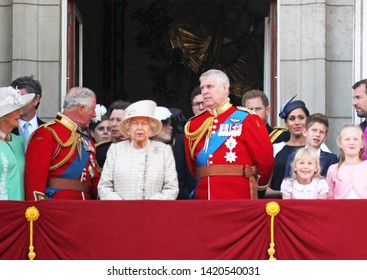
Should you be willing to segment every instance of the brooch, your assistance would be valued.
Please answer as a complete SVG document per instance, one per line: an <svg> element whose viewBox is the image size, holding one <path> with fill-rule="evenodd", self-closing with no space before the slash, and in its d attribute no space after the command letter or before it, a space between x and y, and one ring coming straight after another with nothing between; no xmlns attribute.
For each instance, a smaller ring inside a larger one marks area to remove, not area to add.
<svg viewBox="0 0 367 280"><path fill-rule="evenodd" d="M236 147L237 143L236 139L232 136L228 138L225 143L226 146L229 150L230 151L225 153L227 154L223 157L227 160L226 161L231 163L236 161L237 156L235 152L231 151Z"/></svg>

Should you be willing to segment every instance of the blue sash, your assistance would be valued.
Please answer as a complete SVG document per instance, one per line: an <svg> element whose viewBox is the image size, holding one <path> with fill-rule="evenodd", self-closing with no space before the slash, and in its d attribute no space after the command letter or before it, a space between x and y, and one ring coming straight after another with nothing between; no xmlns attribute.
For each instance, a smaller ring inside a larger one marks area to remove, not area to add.
<svg viewBox="0 0 367 280"><path fill-rule="evenodd" d="M221 136L218 135L218 130L213 134L212 134L209 141L210 141L210 145L208 145L207 150L206 152L205 149L205 145L199 153L196 160L196 165L197 167L206 166L208 161L209 155L213 154L227 139L229 136L225 137ZM231 115L227 118L223 124L224 125L229 125L234 123L231 119L235 119L240 120L235 123L235 124L241 124L248 115L249 113L245 111L237 110ZM195 185L193 190L190 194L189 196L192 200L194 198L197 185L200 180L199 178L196 178Z"/></svg>
<svg viewBox="0 0 367 280"><path fill-rule="evenodd" d="M89 142L90 144L89 138L85 135L81 134L79 135L83 138L83 142L81 146L81 157L77 156L76 156L74 160L69 166L62 174L57 177L62 178L75 180L79 178L87 164L89 160L89 152L85 149L84 144L84 142ZM55 188L46 188L46 195L48 198L52 198L52 197L57 191L61 191L63 189Z"/></svg>
<svg viewBox="0 0 367 280"><path fill-rule="evenodd" d="M207 165L207 160L208 162L209 155L213 154L227 139L229 137L218 136L218 129L214 134L213 133L209 139L210 143L210 146L209 144L206 152L205 149L205 145L199 153L196 160L196 166L198 167ZM224 125L229 125L234 123L231 119L235 119L240 120L235 123L236 124L242 124L242 123L249 113L244 111L238 110L232 114L232 115L227 118L223 124Z"/></svg>
<svg viewBox="0 0 367 280"><path fill-rule="evenodd" d="M87 164L89 160L89 152L85 149L84 144L84 142L81 146L81 157L77 156L71 164L59 177L60 178L72 179L75 180L79 178ZM89 139L86 135L80 134L80 135L83 139L83 141L88 143Z"/></svg>

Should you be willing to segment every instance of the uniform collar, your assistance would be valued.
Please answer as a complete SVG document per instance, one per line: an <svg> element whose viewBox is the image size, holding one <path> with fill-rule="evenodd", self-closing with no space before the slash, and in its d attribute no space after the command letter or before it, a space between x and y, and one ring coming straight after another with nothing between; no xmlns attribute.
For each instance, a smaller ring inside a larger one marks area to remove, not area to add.
<svg viewBox="0 0 367 280"><path fill-rule="evenodd" d="M210 109L208 110L210 114L214 115L216 117L221 114L228 110L231 106L230 99L228 98L224 103L216 108L212 109Z"/></svg>
<svg viewBox="0 0 367 280"><path fill-rule="evenodd" d="M78 127L78 125L64 115L60 113L58 113L56 117L56 120L71 131L77 131Z"/></svg>

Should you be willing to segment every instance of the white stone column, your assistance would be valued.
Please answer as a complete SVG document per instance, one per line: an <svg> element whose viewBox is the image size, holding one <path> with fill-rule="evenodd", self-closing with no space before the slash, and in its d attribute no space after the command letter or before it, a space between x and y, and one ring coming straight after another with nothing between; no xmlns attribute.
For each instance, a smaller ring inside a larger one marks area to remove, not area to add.
<svg viewBox="0 0 367 280"><path fill-rule="evenodd" d="M61 53L60 49L61 43L61 7L60 0L12 0L12 24L10 24L12 36L11 46L12 50L11 67L11 74L12 80L20 76L27 76L32 75L41 82L43 90L40 108L38 109L39 117L46 120L54 117L60 109L60 85Z"/></svg>
<svg viewBox="0 0 367 280"><path fill-rule="evenodd" d="M297 98L304 101L311 114L317 112L325 114L329 119L330 124L328 146L335 152L337 151L335 140L340 127L343 123L351 122L352 113L351 98L351 91L353 71L353 45L354 0L280 0L279 15L279 73L278 82L280 83L279 94L281 104L297 93Z"/></svg>
<svg viewBox="0 0 367 280"><path fill-rule="evenodd" d="M12 0L2 0L0 7L0 33L2 37L0 41L0 86L5 86L9 85L9 81L11 82L12 78L11 74L12 60L12 28L11 30L12 22Z"/></svg>
<svg viewBox="0 0 367 280"><path fill-rule="evenodd" d="M354 53L353 51L354 57L354 64L353 62L354 72L353 83L363 79L367 79L367 2L362 0L355 0L355 5L354 14L355 18L354 31ZM360 123L362 120L356 115L354 109L353 118L355 123Z"/></svg>
<svg viewBox="0 0 367 280"><path fill-rule="evenodd" d="M281 104L294 95L297 95L296 99L304 100L310 112L318 112L325 113L325 83L326 61L326 51L325 47L326 43L326 5L325 1L280 0L280 19L279 30L280 50L279 54L280 58L280 90Z"/></svg>

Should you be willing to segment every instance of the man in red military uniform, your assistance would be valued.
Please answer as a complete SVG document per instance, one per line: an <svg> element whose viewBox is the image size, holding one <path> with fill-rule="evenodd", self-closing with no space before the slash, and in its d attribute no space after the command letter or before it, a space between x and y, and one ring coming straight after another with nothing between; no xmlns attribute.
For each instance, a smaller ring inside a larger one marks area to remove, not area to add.
<svg viewBox="0 0 367 280"><path fill-rule="evenodd" d="M95 117L96 97L93 91L87 88L83 88L77 87L70 90L65 97L63 113L58 113L56 119L38 128L31 137L26 153L25 174L25 192L27 200L56 199L68 199L83 200L96 198L97 194L97 187L100 176L100 172L97 163L94 143L83 130L88 126L92 118Z"/></svg>
<svg viewBox="0 0 367 280"><path fill-rule="evenodd" d="M230 84L227 75L220 70L212 69L202 74L200 79L203 101L208 110L190 119L185 126L185 145L186 157L190 171L197 180L193 198L210 200L217 199L242 199L257 198L256 179L259 186L263 186L268 183L272 173L274 163L273 150L266 127L258 115L242 107L236 107L231 104L228 97Z"/></svg>

